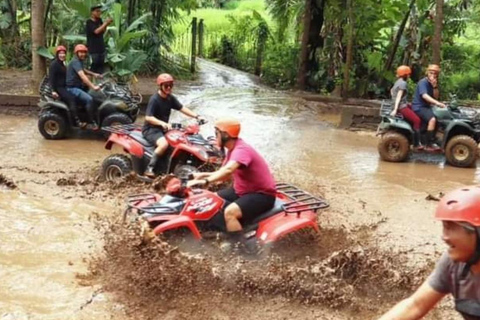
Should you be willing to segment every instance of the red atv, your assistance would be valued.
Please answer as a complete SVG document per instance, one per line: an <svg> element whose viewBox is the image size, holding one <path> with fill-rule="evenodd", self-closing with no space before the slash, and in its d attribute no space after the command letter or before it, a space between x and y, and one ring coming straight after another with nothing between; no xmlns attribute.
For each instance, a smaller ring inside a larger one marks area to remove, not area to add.
<svg viewBox="0 0 480 320"><path fill-rule="evenodd" d="M201 231L226 231L223 210L228 203L214 193L207 190L186 188L186 179L180 180L174 177L167 185L167 193L163 196L156 194L140 194L129 196L127 200L128 207L124 214L134 213L146 220L156 236L168 230L187 228L197 240L202 239ZM254 242L262 246L272 243L286 235L305 228L311 228L318 232L319 228L317 224L317 211L329 207L324 199L314 196L292 185L284 183L277 183L277 198L273 208L259 216L244 227L245 242Z"/></svg>
<svg viewBox="0 0 480 320"><path fill-rule="evenodd" d="M199 126L206 122L200 121L186 126L179 123L172 123L172 130L168 131L165 136L169 146L164 156L158 161L154 170L156 175L171 173L178 175L183 175L201 170L204 171L208 170L211 171L222 164L223 157L223 153L217 145L214 138L205 139L199 132ZM142 176L153 154L155 147L142 137L141 125L133 124L131 125L121 125L102 128L103 130L111 133L105 146L106 149L110 150L114 144L120 145L129 156L122 154L114 154L109 156L103 161L102 168L102 175L106 181L112 181L129 174L133 169L139 178L147 180L151 180Z"/></svg>

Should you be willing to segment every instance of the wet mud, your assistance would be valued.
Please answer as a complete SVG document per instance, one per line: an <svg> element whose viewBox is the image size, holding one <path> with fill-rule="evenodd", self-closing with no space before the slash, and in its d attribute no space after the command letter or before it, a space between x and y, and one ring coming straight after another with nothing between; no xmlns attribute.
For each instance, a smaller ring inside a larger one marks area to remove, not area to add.
<svg viewBox="0 0 480 320"><path fill-rule="evenodd" d="M103 159L112 152L105 150L102 137L77 132L64 141L46 141L38 133L35 117L5 115L0 119L2 150L0 157L0 287L3 294L0 298L0 319L188 319L194 314L198 319L292 319L373 319L402 297L406 296L422 281L444 249L440 239L440 225L432 219L438 196L455 187L480 182L480 170L462 169L446 166L442 157L415 156L405 163L396 164L381 162L376 151L376 139L371 133L342 131L323 121L324 115L304 101L259 85L247 75L210 63L203 63L200 75L201 83L176 88L180 100L211 121L201 129L207 136L213 133L212 121L223 116L234 116L244 120L243 137L263 154L271 166L277 180L291 183L313 194L325 197L331 206L318 214L320 233L304 232L283 239L273 249L271 255L258 260L249 257L224 255L214 238L200 244L190 241L189 237L152 239L134 223L122 224L126 195L144 192L161 192L166 180L159 179L152 185L130 178L114 183L101 182L99 171ZM432 314L429 319L457 319L448 311L452 307L447 303ZM181 116L174 114L173 121L181 120Z"/></svg>

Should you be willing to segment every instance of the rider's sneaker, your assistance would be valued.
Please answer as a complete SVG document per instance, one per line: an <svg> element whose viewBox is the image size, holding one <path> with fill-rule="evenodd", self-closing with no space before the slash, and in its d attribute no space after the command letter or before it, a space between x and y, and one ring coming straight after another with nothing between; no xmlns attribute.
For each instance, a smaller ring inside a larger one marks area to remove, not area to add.
<svg viewBox="0 0 480 320"><path fill-rule="evenodd" d="M432 152L436 152L441 151L441 149L436 143L432 143L431 145L426 146L425 150L428 151Z"/></svg>
<svg viewBox="0 0 480 320"><path fill-rule="evenodd" d="M89 124L86 126L88 130L89 129L94 131L98 131L100 129L98 125L94 122L90 124Z"/></svg>
<svg viewBox="0 0 480 320"><path fill-rule="evenodd" d="M84 129L86 127L87 123L83 122L81 122L79 118L77 118L73 121L75 121L75 125L80 128Z"/></svg>
<svg viewBox="0 0 480 320"><path fill-rule="evenodd" d="M148 166L144 173L144 177L145 176L149 178L154 179L155 177L155 173L153 172L153 168L152 166Z"/></svg>

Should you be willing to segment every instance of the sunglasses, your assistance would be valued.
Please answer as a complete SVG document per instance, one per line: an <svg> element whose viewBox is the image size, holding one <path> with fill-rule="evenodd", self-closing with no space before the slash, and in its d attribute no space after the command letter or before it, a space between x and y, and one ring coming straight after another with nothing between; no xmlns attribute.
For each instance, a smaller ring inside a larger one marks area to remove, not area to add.
<svg viewBox="0 0 480 320"><path fill-rule="evenodd" d="M167 89L169 89L173 88L173 83L165 83L167 84L163 84L162 86Z"/></svg>

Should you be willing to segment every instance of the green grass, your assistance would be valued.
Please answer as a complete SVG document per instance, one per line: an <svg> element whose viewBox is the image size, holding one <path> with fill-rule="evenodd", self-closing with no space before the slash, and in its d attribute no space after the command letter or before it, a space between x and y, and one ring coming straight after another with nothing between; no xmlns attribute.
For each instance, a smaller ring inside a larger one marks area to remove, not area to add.
<svg viewBox="0 0 480 320"><path fill-rule="evenodd" d="M237 16L242 15L251 15L253 10L254 10L261 14L268 23L271 24L271 19L266 10L265 0L241 0L243 1L234 2L239 5L234 9L230 10L211 9L211 8L192 11L189 15L185 12L182 17L182 21L178 22L173 26L173 30L176 35L183 34L187 30L192 18L197 16L198 20L203 19L206 29L211 32L227 31L231 28L230 23L227 17L229 15Z"/></svg>

